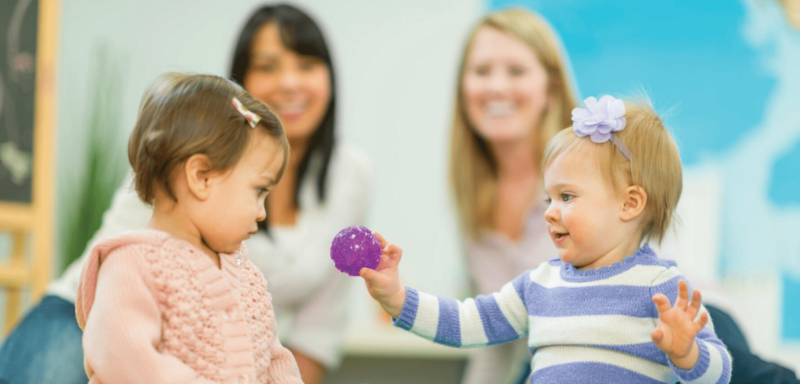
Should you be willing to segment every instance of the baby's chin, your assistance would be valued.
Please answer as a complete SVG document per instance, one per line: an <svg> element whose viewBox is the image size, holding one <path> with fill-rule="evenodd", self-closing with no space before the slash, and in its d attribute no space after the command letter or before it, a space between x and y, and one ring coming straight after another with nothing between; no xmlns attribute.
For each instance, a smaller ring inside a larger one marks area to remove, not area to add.
<svg viewBox="0 0 800 384"><path fill-rule="evenodd" d="M580 268L589 263L584 262L578 259L574 253L567 251L563 250L559 250L559 257L562 262L573 265L576 268Z"/></svg>
<svg viewBox="0 0 800 384"><path fill-rule="evenodd" d="M219 254L233 254L237 252L241 247L242 241L234 242L223 244L217 245L210 248Z"/></svg>

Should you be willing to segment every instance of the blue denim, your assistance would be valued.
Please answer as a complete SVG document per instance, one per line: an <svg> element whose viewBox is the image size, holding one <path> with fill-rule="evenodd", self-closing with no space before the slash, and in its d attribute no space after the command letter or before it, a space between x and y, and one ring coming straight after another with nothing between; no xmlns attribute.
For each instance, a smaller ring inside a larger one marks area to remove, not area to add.
<svg viewBox="0 0 800 384"><path fill-rule="evenodd" d="M731 354L733 363L730 384L748 384L752 383L765 384L796 384L800 382L793 370L775 363L763 360L758 356L752 353L743 333L730 315L720 309L710 305L706 305L709 314L713 320L715 331L720 339L726 346Z"/></svg>
<svg viewBox="0 0 800 384"><path fill-rule="evenodd" d="M84 384L88 382L83 363L82 333L76 321L74 304L55 296L45 296L25 317L10 334L0 349L0 383L65 383Z"/></svg>

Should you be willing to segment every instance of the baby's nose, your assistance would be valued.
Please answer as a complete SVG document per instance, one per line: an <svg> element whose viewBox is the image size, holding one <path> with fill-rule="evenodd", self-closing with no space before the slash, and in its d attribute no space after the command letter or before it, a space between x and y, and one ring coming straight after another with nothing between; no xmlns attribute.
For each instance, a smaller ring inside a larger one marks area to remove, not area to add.
<svg viewBox="0 0 800 384"><path fill-rule="evenodd" d="M556 210L552 207L548 207L544 214L544 217L548 223L552 223L556 221L557 221L557 217Z"/></svg>

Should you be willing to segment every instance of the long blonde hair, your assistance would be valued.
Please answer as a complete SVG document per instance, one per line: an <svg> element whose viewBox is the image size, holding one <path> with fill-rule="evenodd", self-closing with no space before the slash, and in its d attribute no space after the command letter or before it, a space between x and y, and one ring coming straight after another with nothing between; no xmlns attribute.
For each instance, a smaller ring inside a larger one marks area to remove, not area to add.
<svg viewBox="0 0 800 384"><path fill-rule="evenodd" d="M475 36L479 30L485 27L493 28L518 38L530 48L547 72L549 82L547 90L550 101L542 116L537 127L531 127L538 132L535 151L537 166L546 143L560 130L571 125L571 111L576 105L570 80L565 67L565 60L562 56L558 39L547 22L537 14L523 9L509 9L490 14L479 22L472 30L464 50L459 70L451 139L450 172L452 186L461 220L466 233L473 237L478 237L481 228L494 228L497 174L495 162L490 153L486 142L478 136L467 116L463 98L463 80L466 64Z"/></svg>

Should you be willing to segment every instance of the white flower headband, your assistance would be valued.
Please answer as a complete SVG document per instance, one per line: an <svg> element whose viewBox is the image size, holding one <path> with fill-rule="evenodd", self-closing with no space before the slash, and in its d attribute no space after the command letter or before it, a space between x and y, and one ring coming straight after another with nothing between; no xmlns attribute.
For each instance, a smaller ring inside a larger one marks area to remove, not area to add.
<svg viewBox="0 0 800 384"><path fill-rule="evenodd" d="M255 128L261 119L260 116L250 111L235 97L233 97L232 102L233 106L242 114L249 123L252 128Z"/></svg>
<svg viewBox="0 0 800 384"><path fill-rule="evenodd" d="M604 95L598 102L594 97L590 97L584 100L584 104L587 108L574 108L572 112L573 130L577 136L581 137L590 136L591 140L596 143L602 143L610 140L630 162L630 152L616 137L612 132L618 132L624 129L626 124L624 103L620 100L608 95Z"/></svg>

